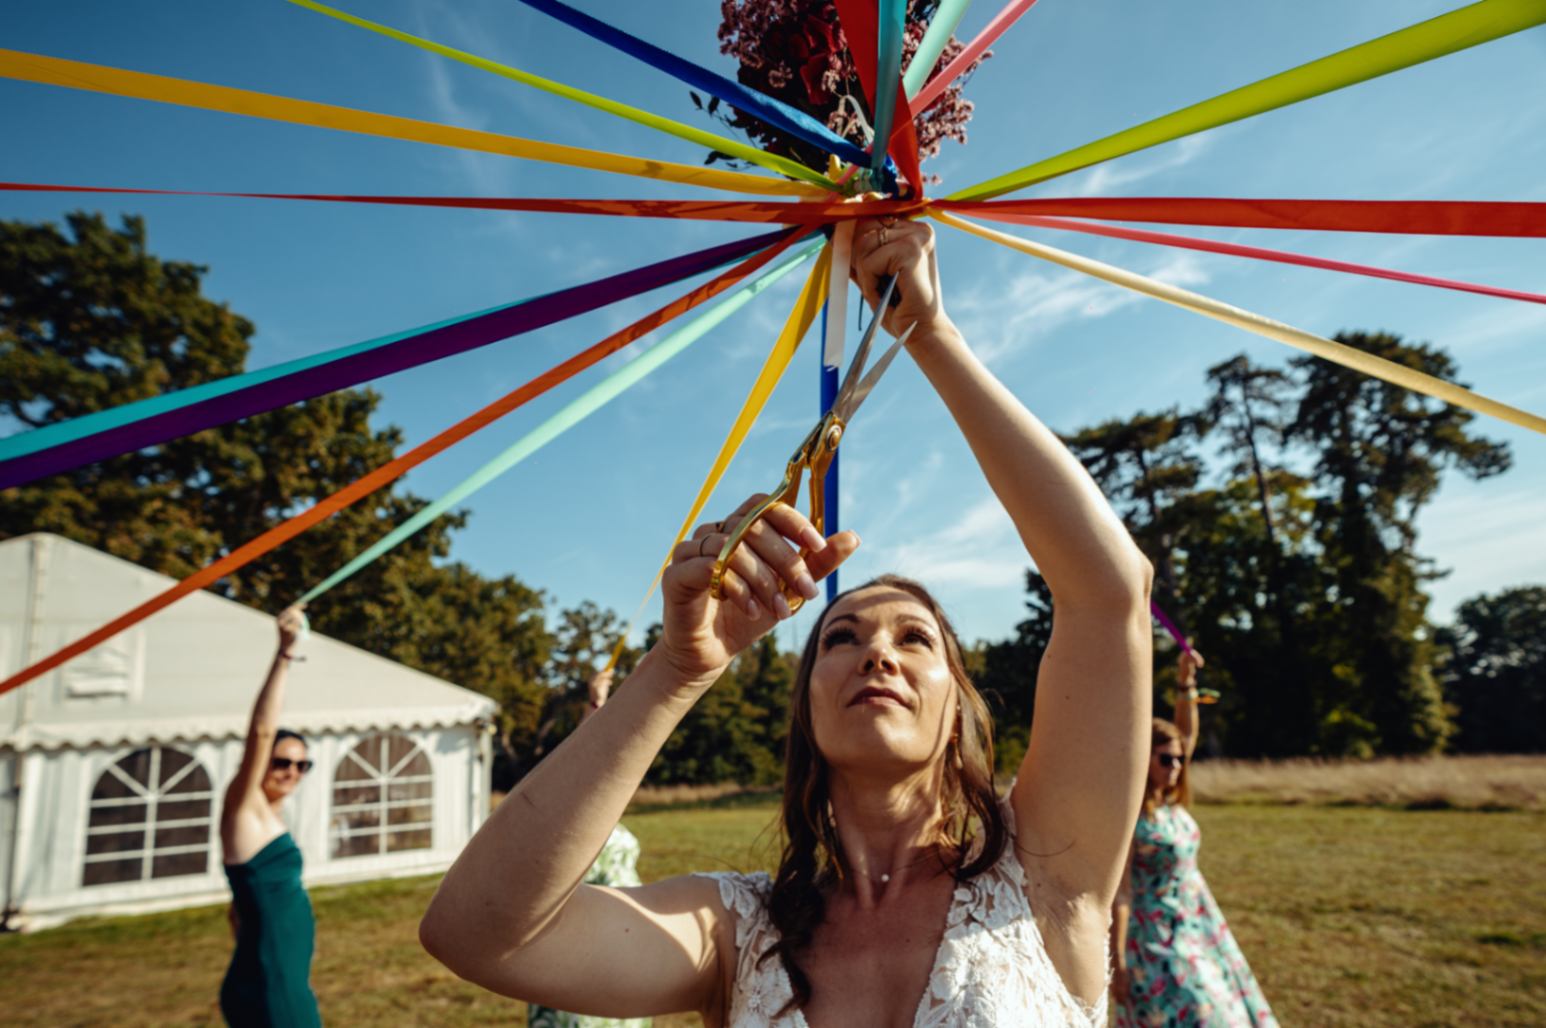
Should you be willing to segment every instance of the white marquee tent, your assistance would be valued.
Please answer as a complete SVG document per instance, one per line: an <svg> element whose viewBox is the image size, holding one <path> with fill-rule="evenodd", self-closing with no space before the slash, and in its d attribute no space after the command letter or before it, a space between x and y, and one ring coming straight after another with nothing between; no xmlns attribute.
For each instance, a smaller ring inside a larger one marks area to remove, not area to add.
<svg viewBox="0 0 1546 1028"><path fill-rule="evenodd" d="M145 911L221 901L227 894L218 841L218 812L224 788L238 767L250 710L275 647L271 617L205 592L181 601L76 660L0 698L0 906L9 928L43 927L78 915ZM304 855L306 885L444 871L482 820L489 807L491 699L331 639L311 635L290 675L282 724L307 736L315 767L285 807L285 818ZM0 678L9 675L171 585L166 577L55 535L34 534L0 542Z"/></svg>

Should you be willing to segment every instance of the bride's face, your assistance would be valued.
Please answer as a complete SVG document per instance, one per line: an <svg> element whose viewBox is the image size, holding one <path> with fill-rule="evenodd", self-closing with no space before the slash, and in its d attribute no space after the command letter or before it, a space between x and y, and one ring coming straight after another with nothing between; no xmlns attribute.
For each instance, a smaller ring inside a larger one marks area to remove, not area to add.
<svg viewBox="0 0 1546 1028"><path fill-rule="evenodd" d="M822 623L809 685L809 702L816 747L832 768L859 771L894 769L905 774L943 759L956 721L956 687L949 667L942 630L929 608L905 590L883 585L850 593L828 610Z"/></svg>

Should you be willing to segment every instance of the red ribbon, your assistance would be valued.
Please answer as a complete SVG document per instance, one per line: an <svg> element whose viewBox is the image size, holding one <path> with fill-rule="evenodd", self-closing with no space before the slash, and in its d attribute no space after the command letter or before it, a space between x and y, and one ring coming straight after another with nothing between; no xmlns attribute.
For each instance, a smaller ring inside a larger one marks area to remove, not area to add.
<svg viewBox="0 0 1546 1028"><path fill-rule="evenodd" d="M1546 295L1435 277L1270 249L1129 228L1039 216L989 213L978 211L979 215L992 220L1103 236L1335 271L1542 304L1546 304Z"/></svg>
<svg viewBox="0 0 1546 1028"><path fill-rule="evenodd" d="M1546 237L1546 203L1467 201L1395 201L1164 197L1120 198L1091 197L1000 201L934 201L935 207L978 217L992 217L1000 214L1055 215L1108 220L1255 228L1416 234L1530 237Z"/></svg>
<svg viewBox="0 0 1546 1028"><path fill-rule="evenodd" d="M926 200L887 200L847 203L829 202L626 200L547 198L500 198L330 194L266 193L167 190L0 182L0 191L25 192L64 192L127 195L180 196L313 201L570 214L685 219L801 225L816 225L849 218L907 215L923 209Z"/></svg>

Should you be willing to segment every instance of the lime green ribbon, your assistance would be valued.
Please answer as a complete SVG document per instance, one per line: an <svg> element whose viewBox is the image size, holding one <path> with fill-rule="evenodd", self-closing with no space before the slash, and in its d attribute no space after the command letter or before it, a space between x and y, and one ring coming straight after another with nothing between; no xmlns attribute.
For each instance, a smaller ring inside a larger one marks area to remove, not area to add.
<svg viewBox="0 0 1546 1028"><path fill-rule="evenodd" d="M1397 31L1231 91L951 194L950 200L986 200L1102 162L1327 93L1531 28L1546 21L1546 0L1485 0Z"/></svg>
<svg viewBox="0 0 1546 1028"><path fill-rule="evenodd" d="M295 4L342 21L480 69L592 107L721 152L747 160L790 177L830 188L837 188L831 180L795 161L766 152L744 143L703 130L503 64L437 43L345 12L311 0L288 0Z"/></svg>

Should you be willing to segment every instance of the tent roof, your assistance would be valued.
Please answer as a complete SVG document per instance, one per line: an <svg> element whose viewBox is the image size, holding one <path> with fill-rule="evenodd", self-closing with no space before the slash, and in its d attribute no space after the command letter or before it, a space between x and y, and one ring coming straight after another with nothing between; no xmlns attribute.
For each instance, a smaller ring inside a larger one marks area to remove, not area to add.
<svg viewBox="0 0 1546 1028"><path fill-rule="evenodd" d="M26 749L137 744L241 736L275 648L275 630L270 616L205 591L188 597L72 662L0 698L0 745ZM59 536L41 533L0 541L0 668L8 675L173 584L172 579ZM443 727L476 723L491 716L497 705L487 697L333 639L313 634L299 646L305 660L291 667L281 723L302 733Z"/></svg>

